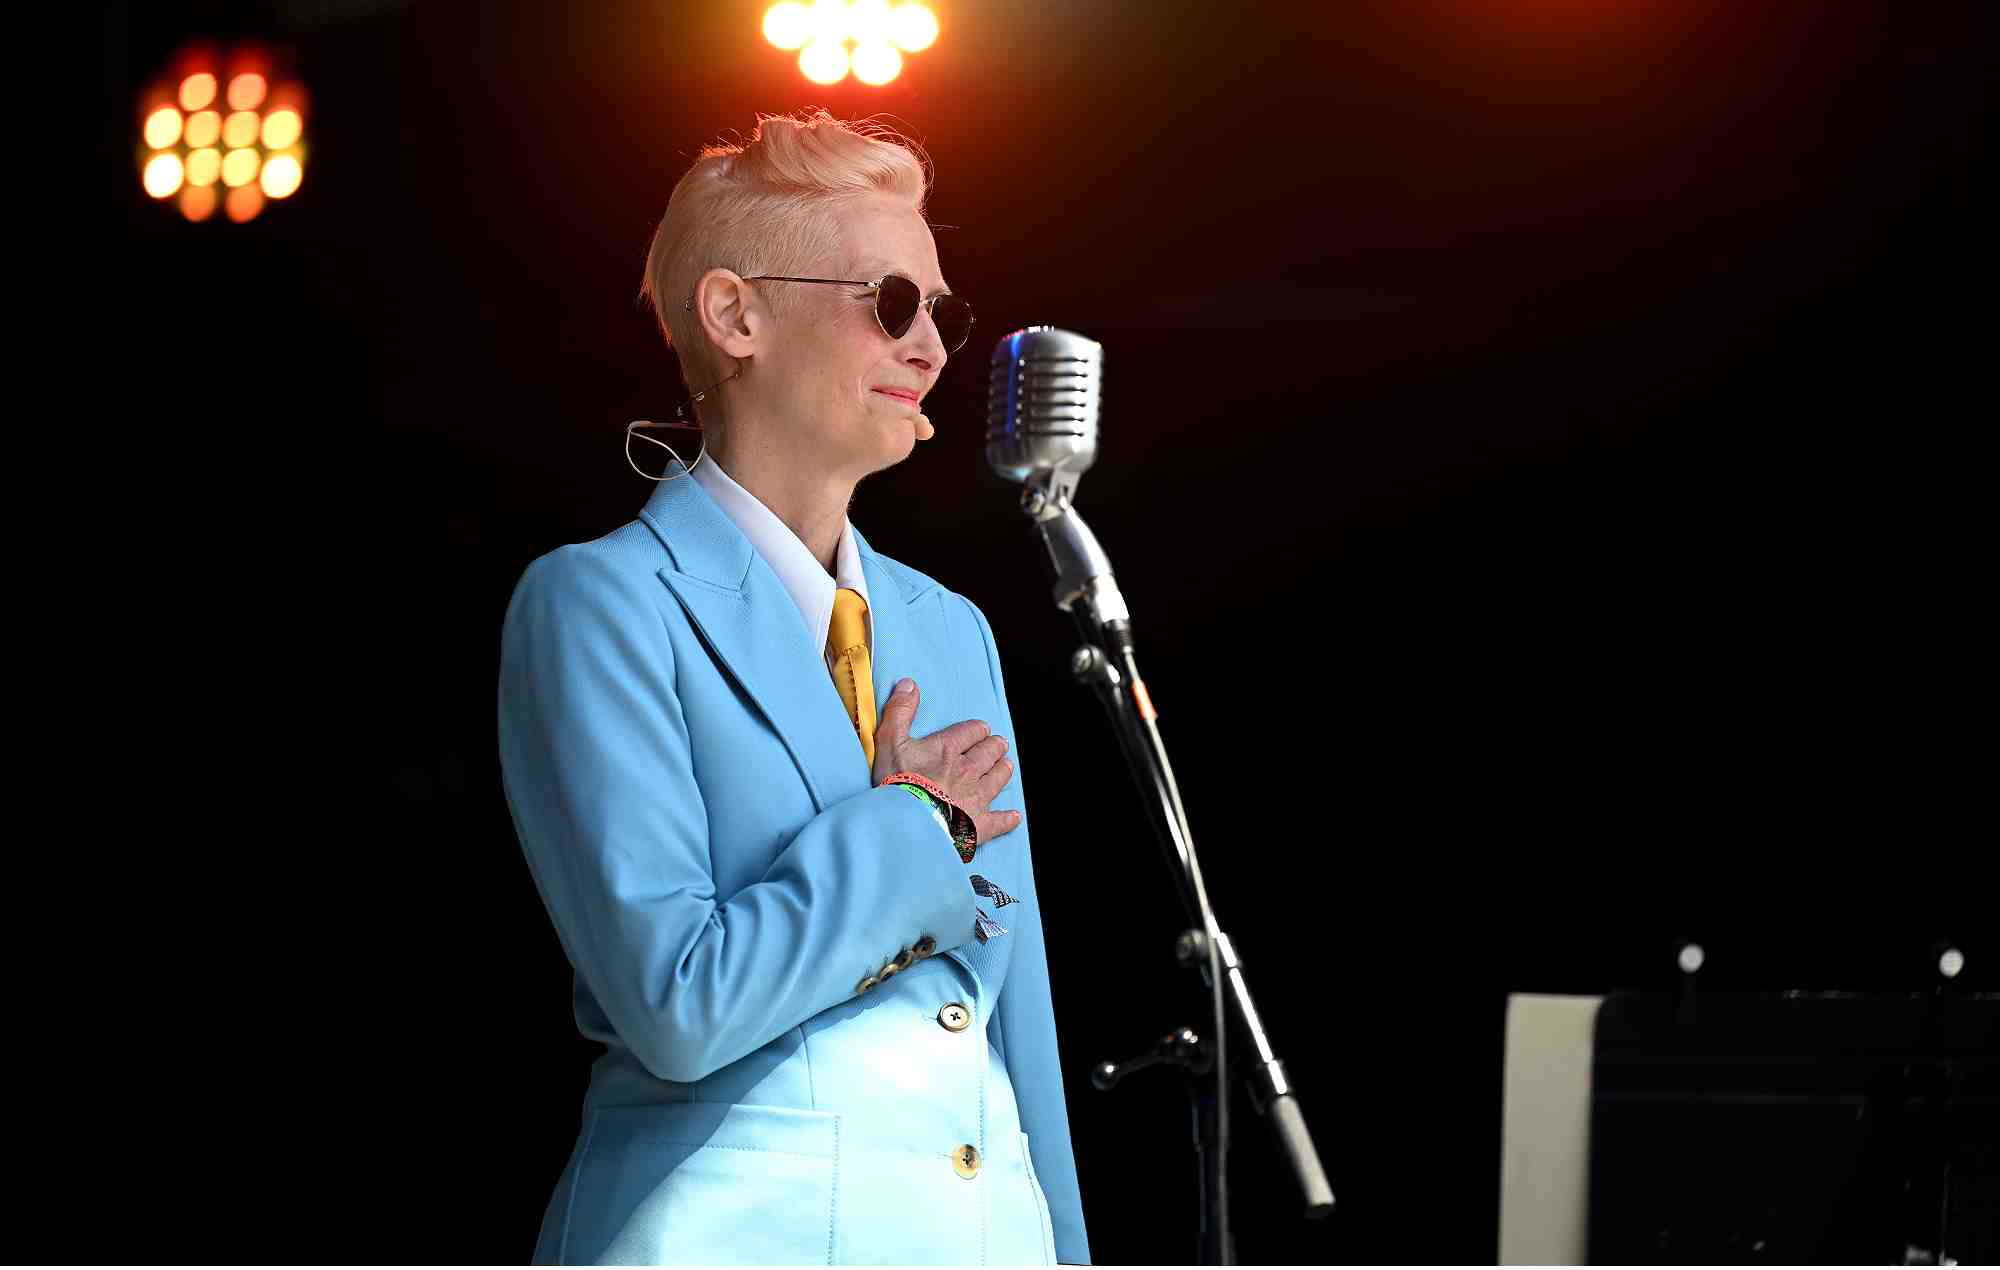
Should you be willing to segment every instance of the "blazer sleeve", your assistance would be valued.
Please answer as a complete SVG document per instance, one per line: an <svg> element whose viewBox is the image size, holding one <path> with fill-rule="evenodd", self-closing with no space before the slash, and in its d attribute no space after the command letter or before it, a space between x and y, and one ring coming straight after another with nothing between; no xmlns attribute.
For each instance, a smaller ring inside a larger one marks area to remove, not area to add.
<svg viewBox="0 0 2000 1270"><path fill-rule="evenodd" d="M503 788L532 875L568 958L635 1057L655 1076L678 1082L698 1081L856 993L856 983L888 955L929 933L942 951L970 939L977 903L956 853L943 847L931 811L900 788L876 787L829 807L798 830L762 879L731 896L716 895L705 806L692 768L688 721L676 692L675 652L665 623L682 617L656 572L586 542L558 548L529 565L510 599L502 627L498 703ZM740 797L758 797L757 782L746 775Z"/></svg>
<svg viewBox="0 0 2000 1270"><path fill-rule="evenodd" d="M1022 824L1013 832L1021 836L1021 864L1009 883L1020 892L1007 938L1016 940L997 1011L1002 1056L1015 1092L1035 1169L1050 1206L1058 1262L1072 1264L1091 1264L1067 1111L1063 1073L1058 1050L1048 962L1024 800ZM1024 799L1023 764L992 630L982 611L968 599L967 603L980 629L998 708L995 732L1009 738L1009 756L1015 764L1015 797Z"/></svg>

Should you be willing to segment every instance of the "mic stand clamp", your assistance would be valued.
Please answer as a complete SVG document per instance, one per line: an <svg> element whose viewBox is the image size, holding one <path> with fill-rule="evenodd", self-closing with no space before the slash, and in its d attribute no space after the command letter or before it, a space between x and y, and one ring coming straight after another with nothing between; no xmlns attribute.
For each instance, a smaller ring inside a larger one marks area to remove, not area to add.
<svg viewBox="0 0 2000 1270"><path fill-rule="evenodd" d="M1218 1167L1214 1083L1212 1078L1214 1066L1214 1051L1205 1038L1189 1027L1179 1027L1161 1038L1151 1049L1121 1063L1103 1061L1092 1071L1092 1083L1098 1090L1110 1091L1126 1076L1153 1066L1179 1067L1191 1109L1191 1125L1197 1175L1199 1234L1203 1257L1200 1264L1236 1265L1233 1235L1217 1231L1215 1219L1217 1197L1212 1193Z"/></svg>
<svg viewBox="0 0 2000 1270"><path fill-rule="evenodd" d="M1255 1110L1265 1116L1275 1100L1295 1092L1287 1076L1282 1060L1272 1057L1265 1060L1261 1054L1247 1084ZM1205 932L1196 927L1182 932L1176 941L1175 956L1180 965L1197 970L1205 985L1210 986L1208 941ZM1218 943L1225 980L1240 969L1241 965L1225 932Z"/></svg>

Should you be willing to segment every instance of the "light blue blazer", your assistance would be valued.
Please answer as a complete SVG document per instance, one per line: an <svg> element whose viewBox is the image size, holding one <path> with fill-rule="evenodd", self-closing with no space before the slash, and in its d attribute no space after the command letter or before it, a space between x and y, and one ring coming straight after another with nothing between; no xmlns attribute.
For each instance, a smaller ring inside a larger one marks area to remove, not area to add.
<svg viewBox="0 0 2000 1270"><path fill-rule="evenodd" d="M576 1143L547 1206L533 1263L1089 1263L1088 1247L1068 1124L1019 754L991 628L977 605L855 539L872 600L877 706L904 675L923 689L912 735L977 718L1008 739L1015 772L991 807L1023 810L1023 822L962 863L928 807L901 788L873 787L869 763L798 607L748 539L697 483L683 475L658 484L638 519L594 541L563 546L531 562L512 594L502 630L498 717L504 790L533 879L573 967L576 1025L608 1049L593 1066ZM1018 900L997 910L970 889L976 871ZM1008 930L982 944L972 934L981 904Z"/></svg>

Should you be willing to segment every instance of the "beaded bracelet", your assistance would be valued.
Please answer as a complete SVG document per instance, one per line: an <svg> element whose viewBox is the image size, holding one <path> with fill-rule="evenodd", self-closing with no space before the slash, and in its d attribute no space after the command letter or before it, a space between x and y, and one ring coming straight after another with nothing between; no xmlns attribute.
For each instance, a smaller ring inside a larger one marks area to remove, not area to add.
<svg viewBox="0 0 2000 1270"><path fill-rule="evenodd" d="M955 848L964 864L972 861L978 845L977 830L970 814L958 805L935 783L915 772L903 771L886 776L881 784L901 784L920 791L948 813L950 820L949 830Z"/></svg>

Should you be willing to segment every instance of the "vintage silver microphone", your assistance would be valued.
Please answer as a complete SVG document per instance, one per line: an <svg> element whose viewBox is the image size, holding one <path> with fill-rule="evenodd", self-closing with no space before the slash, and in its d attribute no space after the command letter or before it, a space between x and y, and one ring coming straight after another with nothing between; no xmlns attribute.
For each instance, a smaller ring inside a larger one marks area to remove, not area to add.
<svg viewBox="0 0 2000 1270"><path fill-rule="evenodd" d="M1096 458L1102 383L1103 348L1096 340L1050 326L1027 326L1000 339L991 360L986 446L988 465L1005 480L1025 484L1021 504L1039 531L1055 567L1055 603L1066 613L1081 599L1091 624L1117 658L1132 649L1130 615L1107 558L1091 531L1073 511L1073 497L1080 478Z"/></svg>
<svg viewBox="0 0 2000 1270"><path fill-rule="evenodd" d="M991 359L986 454L990 467L1003 479L1024 484L1020 506L1032 520L1055 566L1054 602L1084 629L1085 643L1072 659L1071 672L1094 688L1111 716L1143 798L1171 858L1184 905L1200 927L1183 932L1175 954L1184 966L1202 965L1212 1001L1213 1085L1197 1102L1197 1148L1203 1181L1200 1264L1234 1264L1226 1158L1231 1142L1225 996L1230 1000L1255 1052L1250 1093L1258 1110L1276 1122L1278 1139L1301 1185L1307 1217L1322 1218L1333 1210L1333 1196L1292 1087L1253 1003L1242 964L1209 902L1184 805L1134 654L1129 611L1103 549L1072 507L1076 486L1097 455L1103 352L1098 342L1051 326L1029 326L999 340Z"/></svg>

